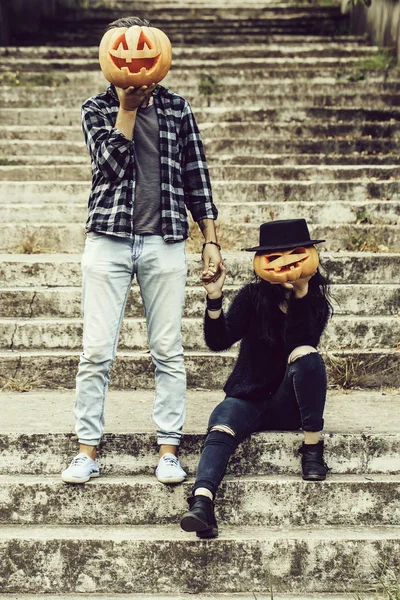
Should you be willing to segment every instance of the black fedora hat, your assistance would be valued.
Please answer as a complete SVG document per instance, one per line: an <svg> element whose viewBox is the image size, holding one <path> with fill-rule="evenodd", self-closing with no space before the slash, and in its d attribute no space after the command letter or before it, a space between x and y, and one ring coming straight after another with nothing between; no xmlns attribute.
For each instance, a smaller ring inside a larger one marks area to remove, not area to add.
<svg viewBox="0 0 400 600"><path fill-rule="evenodd" d="M326 240L311 240L307 224L305 219L294 219L292 220L278 220L265 223L260 225L260 242L258 247L244 248L249 252L284 250L298 247L299 246L308 246L323 242Z"/></svg>

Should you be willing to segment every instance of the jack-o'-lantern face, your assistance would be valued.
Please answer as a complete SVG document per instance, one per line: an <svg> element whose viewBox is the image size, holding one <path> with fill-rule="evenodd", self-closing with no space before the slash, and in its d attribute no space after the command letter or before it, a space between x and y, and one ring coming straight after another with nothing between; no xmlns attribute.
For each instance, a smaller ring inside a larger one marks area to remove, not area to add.
<svg viewBox="0 0 400 600"><path fill-rule="evenodd" d="M314 273L318 267L319 261L318 253L315 247L299 247L284 251L275 251L268 254L258 253L255 255L253 263L254 270L259 277L273 284L280 284L297 280L301 277L305 277Z"/></svg>
<svg viewBox="0 0 400 600"><path fill-rule="evenodd" d="M172 51L170 42L166 34L157 28L134 25L129 28L124 27L111 29L104 34L99 47L99 55L100 65L104 75L109 81L118 87L125 88L131 86L138 87L161 81L169 70L172 58Z"/></svg>

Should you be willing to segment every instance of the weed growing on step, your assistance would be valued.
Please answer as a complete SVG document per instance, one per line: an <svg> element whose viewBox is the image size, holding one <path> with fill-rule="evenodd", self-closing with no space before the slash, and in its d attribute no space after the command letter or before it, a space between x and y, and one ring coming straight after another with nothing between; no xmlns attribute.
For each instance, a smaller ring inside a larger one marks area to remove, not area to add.
<svg viewBox="0 0 400 600"><path fill-rule="evenodd" d="M0 158L0 166L14 166L20 164L16 161L10 160L6 158Z"/></svg>
<svg viewBox="0 0 400 600"><path fill-rule="evenodd" d="M343 357L339 357L327 352L325 357L329 375L328 379L330 388L355 389L366 387L376 388L386 384L385 383L395 372L394 366L386 366L386 357L375 358L374 356L368 357L361 354L354 354Z"/></svg>
<svg viewBox="0 0 400 600"><path fill-rule="evenodd" d="M67 77L53 71L25 74L17 71L12 73L8 72L0 74L0 85L6 86L31 87L59 87L62 85L66 85L69 81Z"/></svg>
<svg viewBox="0 0 400 600"><path fill-rule="evenodd" d="M0 388L0 392L28 392L43 386L43 383L38 376L35 378L10 378L3 383Z"/></svg>
<svg viewBox="0 0 400 600"><path fill-rule="evenodd" d="M351 252L388 252L389 248L384 244L377 239L375 235L371 232L365 231L358 232L354 232L344 244L346 251Z"/></svg>
<svg viewBox="0 0 400 600"><path fill-rule="evenodd" d="M372 218L370 216L365 209L360 209L358 210L357 210L355 215L356 217L356 222L359 224L372 224L373 222Z"/></svg>
<svg viewBox="0 0 400 600"><path fill-rule="evenodd" d="M382 49L372 57L361 59L359 59L353 63L352 62L352 66L357 67L361 73L368 70L387 70L392 69L397 67L396 56L390 51L386 49Z"/></svg>
<svg viewBox="0 0 400 600"><path fill-rule="evenodd" d="M387 568L381 564L379 567L379 572L374 572L375 579L373 585L373 589L369 589L364 592L360 591L352 594L353 600L365 600L365 594L370 595L372 592L374 596L374 600L400 600L400 583L399 576L392 570L387 570Z"/></svg>
<svg viewBox="0 0 400 600"><path fill-rule="evenodd" d="M206 75L199 81L198 91L201 96L205 96L207 99L207 106L210 107L211 103L212 96L215 96L221 93L221 88L216 79L212 76Z"/></svg>
<svg viewBox="0 0 400 600"><path fill-rule="evenodd" d="M26 239L23 242L20 248L20 252L23 254L37 254L43 252L43 250L38 240L37 235L37 231L27 235Z"/></svg>

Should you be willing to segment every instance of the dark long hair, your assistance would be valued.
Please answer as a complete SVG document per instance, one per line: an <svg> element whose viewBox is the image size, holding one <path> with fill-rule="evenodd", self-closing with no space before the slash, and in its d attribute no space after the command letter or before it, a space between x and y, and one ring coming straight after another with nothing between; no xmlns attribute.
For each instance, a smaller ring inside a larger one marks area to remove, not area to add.
<svg viewBox="0 0 400 600"><path fill-rule="evenodd" d="M254 273L253 283L256 285L251 286L253 295L253 303L258 321L260 324L259 333L259 337L268 343L272 343L276 341L276 330L273 326L274 317L279 309L279 305L284 302L287 296L287 290L278 284L272 284L262 279ZM314 304L316 321L323 323L333 315L332 296L329 290L329 281L327 277L321 273L320 268L318 268L316 273L309 281L309 288L308 293L311 297L311 301L315 300ZM326 302L321 302L322 298Z"/></svg>

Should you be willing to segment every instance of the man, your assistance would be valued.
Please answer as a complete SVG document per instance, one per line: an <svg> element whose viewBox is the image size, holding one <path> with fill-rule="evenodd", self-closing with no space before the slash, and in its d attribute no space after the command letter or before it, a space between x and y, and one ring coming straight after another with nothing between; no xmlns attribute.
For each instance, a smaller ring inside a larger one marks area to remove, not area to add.
<svg viewBox="0 0 400 600"><path fill-rule="evenodd" d="M186 476L177 457L185 415L186 380L181 335L181 323L186 277L185 241L189 232L185 204L203 233L203 278L210 279L216 276L221 260L214 223L218 213L213 201L207 165L198 129L189 104L182 97L155 83L147 87L122 89L110 85L106 92L87 100L82 107L83 130L92 161L92 185L86 229L87 235L82 262L83 284L83 348L78 369L75 406L76 430L79 440L79 453L62 475L64 482L83 483L100 474L95 452L104 430L104 407L109 381L110 367L115 358L119 332L132 279L136 275L144 306L151 357L155 366L156 387L153 417L157 427L157 441L160 449L156 477L163 483L180 483ZM107 30L115 27L150 26L149 22L134 16L112 22Z"/></svg>

